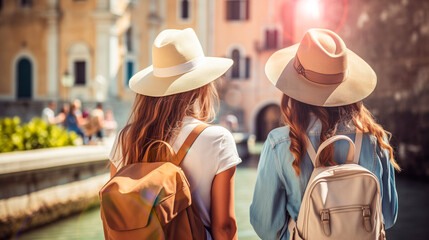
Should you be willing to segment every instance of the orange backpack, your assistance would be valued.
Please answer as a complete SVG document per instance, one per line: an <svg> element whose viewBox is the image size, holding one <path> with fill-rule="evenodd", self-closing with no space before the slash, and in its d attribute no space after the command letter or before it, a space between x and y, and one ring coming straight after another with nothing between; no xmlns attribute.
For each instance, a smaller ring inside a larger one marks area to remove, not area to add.
<svg viewBox="0 0 429 240"><path fill-rule="evenodd" d="M198 210L192 200L190 186L184 173L179 166L191 146L200 133L208 126L204 124L200 124L193 129L171 162L165 162L165 159L153 159L149 162L144 162L127 165L121 168L103 187L99 193L101 204L101 216L103 224L105 239L206 239L206 231L199 214Z"/></svg>

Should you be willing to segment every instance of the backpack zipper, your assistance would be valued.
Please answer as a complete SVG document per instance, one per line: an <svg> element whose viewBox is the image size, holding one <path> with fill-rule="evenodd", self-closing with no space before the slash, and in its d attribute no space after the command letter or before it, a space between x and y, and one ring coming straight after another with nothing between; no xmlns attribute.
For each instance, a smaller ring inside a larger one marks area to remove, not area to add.
<svg viewBox="0 0 429 240"><path fill-rule="evenodd" d="M349 205L351 206L338 207L330 208L328 209L330 213L337 213L353 211L357 211L362 210L365 206L369 208L369 206L367 205Z"/></svg>

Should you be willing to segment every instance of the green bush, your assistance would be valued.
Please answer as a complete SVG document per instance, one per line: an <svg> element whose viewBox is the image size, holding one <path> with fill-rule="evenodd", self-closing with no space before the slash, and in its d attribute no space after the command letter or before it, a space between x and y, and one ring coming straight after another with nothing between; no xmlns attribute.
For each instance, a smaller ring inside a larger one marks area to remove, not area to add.
<svg viewBox="0 0 429 240"><path fill-rule="evenodd" d="M58 126L48 124L39 118L34 118L28 123L21 124L21 121L19 117L14 117L12 118L6 118L0 119L0 152L6 152L35 149L57 147L75 145L74 143L78 136L73 132L68 133L66 130Z"/></svg>

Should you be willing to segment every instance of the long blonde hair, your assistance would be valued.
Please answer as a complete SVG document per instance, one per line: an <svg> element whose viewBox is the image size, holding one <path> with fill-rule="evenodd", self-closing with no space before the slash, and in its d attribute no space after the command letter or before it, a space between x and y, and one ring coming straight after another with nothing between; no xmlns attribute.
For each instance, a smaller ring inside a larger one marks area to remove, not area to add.
<svg viewBox="0 0 429 240"><path fill-rule="evenodd" d="M290 128L289 136L291 141L290 150L294 156L293 167L297 176L300 176L300 164L306 151L306 144L305 137L306 131L310 123L310 113L314 114L321 122L322 127L320 137L320 142L324 141L335 134L335 130L338 124L342 122L350 122L364 133L368 133L375 136L381 148L389 150L390 160L396 171L401 169L394 158L393 149L388 142L383 139L386 135L390 140L391 134L385 130L381 125L377 124L368 109L360 102L338 107L319 107L303 103L287 96L283 94L281 105L281 109L286 123ZM334 152L334 146L331 144L324 149L321 153L319 160L322 166L332 165L336 165L333 158Z"/></svg>
<svg viewBox="0 0 429 240"><path fill-rule="evenodd" d="M214 118L215 114L214 106L218 100L218 95L214 84L211 83L197 89L164 97L151 97L138 94L137 93L128 123L120 133L119 138L119 144L122 150L123 165L128 165L133 163L142 162L149 145L155 146L152 152L152 148L149 150L150 156L156 156L148 159L160 159L157 157L169 155L169 151L163 143L168 143L175 133L181 126L182 121L185 116L191 116L201 121L206 122Z"/></svg>

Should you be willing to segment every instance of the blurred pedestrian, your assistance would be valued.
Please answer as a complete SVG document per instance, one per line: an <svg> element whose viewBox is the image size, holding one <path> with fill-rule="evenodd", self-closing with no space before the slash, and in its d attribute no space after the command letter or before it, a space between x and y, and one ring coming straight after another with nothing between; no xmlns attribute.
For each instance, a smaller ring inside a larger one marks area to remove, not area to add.
<svg viewBox="0 0 429 240"><path fill-rule="evenodd" d="M80 100L78 99L74 99L71 104L75 106L75 114L77 118L81 121L83 117L82 108L82 104Z"/></svg>
<svg viewBox="0 0 429 240"><path fill-rule="evenodd" d="M84 127L86 136L88 136L90 143L96 143L93 141L97 141L101 142L103 138L104 115L103 108L103 104L101 103L97 103L96 108L92 110Z"/></svg>
<svg viewBox="0 0 429 240"><path fill-rule="evenodd" d="M43 109L42 112L41 117L46 123L51 124L56 124L55 113L54 111L56 106L55 102L51 100L50 102L49 100L48 106Z"/></svg>
<svg viewBox="0 0 429 240"><path fill-rule="evenodd" d="M66 116L65 121L65 127L70 133L71 131L76 133L82 138L83 142L83 144L86 144L87 142L87 138L86 138L84 133L81 128L81 126L83 126L82 118L77 116L77 112L79 107L76 103L75 101L72 102L70 110Z"/></svg>
<svg viewBox="0 0 429 240"><path fill-rule="evenodd" d="M56 124L60 125L64 127L65 127L65 121L66 117L68 114L70 110L70 106L69 103L63 103L62 107L59 113L56 117Z"/></svg>
<svg viewBox="0 0 429 240"><path fill-rule="evenodd" d="M116 132L118 125L116 121L115 120L114 115L112 109L108 108L110 109L107 109L105 115L104 128L105 134L107 137L111 135Z"/></svg>
<svg viewBox="0 0 429 240"><path fill-rule="evenodd" d="M82 113L82 118L87 119L90 115L91 110L89 108L85 108Z"/></svg>

